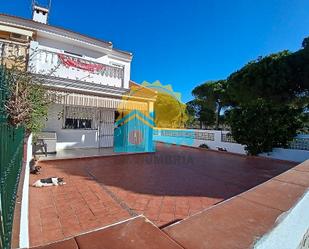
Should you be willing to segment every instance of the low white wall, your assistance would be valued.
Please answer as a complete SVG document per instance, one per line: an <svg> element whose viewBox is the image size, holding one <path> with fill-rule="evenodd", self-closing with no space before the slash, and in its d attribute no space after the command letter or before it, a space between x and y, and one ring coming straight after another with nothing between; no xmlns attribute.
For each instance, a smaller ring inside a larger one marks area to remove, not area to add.
<svg viewBox="0 0 309 249"><path fill-rule="evenodd" d="M277 159L293 161L298 162L302 162L309 159L309 151L305 150L286 149L280 148L274 148L272 152L259 154L261 155L259 156L265 157Z"/></svg>
<svg viewBox="0 0 309 249"><path fill-rule="evenodd" d="M222 134L226 134L230 133L228 131L208 130L186 130L190 132L213 133L214 135L214 141L208 140L204 140L188 138L178 137L172 137L162 136L160 131L161 131L159 128L158 133L160 135L154 135L154 140L157 141L171 143L182 145L186 145L195 147L199 147L202 144L206 144L208 145L210 149L218 150L218 147L223 148L230 152L242 154L246 154L245 150L243 145L236 143L221 142L221 136Z"/></svg>
<svg viewBox="0 0 309 249"><path fill-rule="evenodd" d="M21 209L20 228L19 241L19 247L22 248L28 248L29 246L29 229L28 225L29 205L29 182L30 166L30 162L32 158L32 134L30 134L27 141L26 150L27 148L25 171L23 186L22 194Z"/></svg>
<svg viewBox="0 0 309 249"><path fill-rule="evenodd" d="M66 129L62 129L57 131L57 141L56 150L60 150L74 148L98 148L99 146L99 139L98 130L82 130Z"/></svg>
<svg viewBox="0 0 309 249"><path fill-rule="evenodd" d="M218 147L223 148L230 152L241 154L246 154L245 146L237 143L226 142L222 142L221 138L222 134L228 134L228 131L208 130L182 130L158 129L156 131L158 135L154 135L154 140L162 142L197 147L202 144L207 144L210 149L218 150ZM302 162L309 159L309 151L307 150L292 149L274 148L273 152L267 153L263 153L259 156L283 160L286 160L298 162ZM214 141L208 140L203 140L192 138L172 136L166 136L162 135L162 131L167 131L186 131L193 134L194 132L203 133L209 133L214 134ZM300 135L296 138L307 138L307 135Z"/></svg>
<svg viewBox="0 0 309 249"><path fill-rule="evenodd" d="M205 130L205 132L214 133L214 141L202 140L194 139L194 145L195 147L199 147L202 144L206 144L208 145L210 149L218 150L218 146L219 148L223 148L230 152L241 154L247 154L244 148L246 147L242 145L237 143L222 142L221 140L221 136L222 134L226 134L230 133L226 131L208 130ZM203 130L198 130L201 131Z"/></svg>
<svg viewBox="0 0 309 249"><path fill-rule="evenodd" d="M301 243L305 235L309 228L309 192L307 192L302 198L296 205L296 206L283 215L283 216L275 228L274 228L267 234L257 241L253 249L292 249L309 248L300 246Z"/></svg>

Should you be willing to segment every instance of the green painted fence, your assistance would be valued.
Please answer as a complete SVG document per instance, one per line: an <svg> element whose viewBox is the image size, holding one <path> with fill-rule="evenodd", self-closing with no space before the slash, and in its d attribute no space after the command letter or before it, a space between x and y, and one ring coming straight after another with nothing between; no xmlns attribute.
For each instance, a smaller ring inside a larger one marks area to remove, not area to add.
<svg viewBox="0 0 309 249"><path fill-rule="evenodd" d="M22 163L23 150L24 128L15 128L7 123L7 115L4 110L4 104L8 95L7 78L8 73L6 69L0 67L0 238L0 248L7 249L11 247L11 242L13 219L16 196L17 189L19 181Z"/></svg>

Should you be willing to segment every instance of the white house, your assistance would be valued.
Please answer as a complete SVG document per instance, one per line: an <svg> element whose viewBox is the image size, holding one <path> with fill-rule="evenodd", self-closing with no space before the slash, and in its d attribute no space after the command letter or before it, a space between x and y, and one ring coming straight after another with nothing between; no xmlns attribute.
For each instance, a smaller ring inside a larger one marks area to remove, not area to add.
<svg viewBox="0 0 309 249"><path fill-rule="evenodd" d="M13 41L15 45L27 46L29 59L28 70L42 78L46 88L60 96L50 107L44 131L55 133L57 137L57 150L72 148L90 148L113 147L115 114L119 116L119 105L123 112L134 109L146 112L152 111L153 107L154 96L137 96L125 97L129 92L131 86L140 87L135 83L130 81L130 74L132 54L115 48L111 42L103 41L48 24L49 9L38 6L33 6L33 20L0 14L0 30L9 34L9 41L0 36L0 43L2 42L2 51L6 51L8 47L12 46L12 37L19 38Z"/></svg>

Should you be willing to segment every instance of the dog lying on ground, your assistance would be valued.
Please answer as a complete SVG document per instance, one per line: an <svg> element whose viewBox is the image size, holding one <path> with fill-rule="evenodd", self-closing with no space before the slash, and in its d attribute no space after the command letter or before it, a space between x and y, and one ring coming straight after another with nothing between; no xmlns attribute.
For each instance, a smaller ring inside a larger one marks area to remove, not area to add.
<svg viewBox="0 0 309 249"><path fill-rule="evenodd" d="M34 169L30 169L30 173L32 174L36 174L36 175L40 174L41 168L41 166L35 166Z"/></svg>
<svg viewBox="0 0 309 249"><path fill-rule="evenodd" d="M218 151L227 151L227 149L226 148L218 147L217 146Z"/></svg>
<svg viewBox="0 0 309 249"><path fill-rule="evenodd" d="M41 166L36 166L37 162L38 161L36 157L33 157L30 162L29 165L30 163L30 173L33 174L40 174L41 168Z"/></svg>
<svg viewBox="0 0 309 249"><path fill-rule="evenodd" d="M55 186L67 184L65 183L63 178L51 177L52 178L47 178L38 180L35 182L34 182L32 186L36 187L40 187Z"/></svg>

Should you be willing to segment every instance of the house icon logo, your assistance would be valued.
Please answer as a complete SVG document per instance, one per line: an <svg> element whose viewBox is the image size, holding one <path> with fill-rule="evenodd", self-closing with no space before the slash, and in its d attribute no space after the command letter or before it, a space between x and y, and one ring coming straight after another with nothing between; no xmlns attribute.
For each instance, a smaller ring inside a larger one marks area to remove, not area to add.
<svg viewBox="0 0 309 249"><path fill-rule="evenodd" d="M114 141L114 152L155 152L155 142L159 141L168 145L173 144L179 145L180 144L192 145L194 141L194 131L189 130L179 129L182 124L174 124L179 120L184 120L176 117L180 115L185 115L186 106L181 101L181 94L173 91L171 85L162 85L158 80L152 83L144 82L140 85L136 84L130 86L130 93L123 98L117 110L117 115L115 124ZM176 125L177 129L170 126ZM143 103L140 102L143 98Z"/></svg>
<svg viewBox="0 0 309 249"><path fill-rule="evenodd" d="M114 136L114 152L155 152L155 143L153 140L153 132L155 125L153 108L157 92L141 85L131 82L130 87L130 91L127 95L123 96L122 100L117 109Z"/></svg>
<svg viewBox="0 0 309 249"><path fill-rule="evenodd" d="M147 115L139 110L133 110L121 117L115 122L114 145L114 152L155 152L155 145L153 141L153 135L154 121L152 115Z"/></svg>

